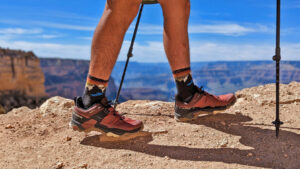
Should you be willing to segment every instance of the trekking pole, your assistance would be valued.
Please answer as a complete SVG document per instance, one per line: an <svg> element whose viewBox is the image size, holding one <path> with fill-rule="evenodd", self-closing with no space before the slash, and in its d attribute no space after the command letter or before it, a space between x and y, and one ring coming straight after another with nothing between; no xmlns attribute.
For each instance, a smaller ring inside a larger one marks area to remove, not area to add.
<svg viewBox="0 0 300 169"><path fill-rule="evenodd" d="M115 110L118 104L121 90L124 80L128 65L129 61L129 60L133 55L133 48L137 32L139 25L139 24L141 17L144 5L143 3L142 3L140 8L137 20L134 31L130 46L128 51L126 63L124 69L120 83L120 84L116 98L114 102L114 106Z"/></svg>
<svg viewBox="0 0 300 169"><path fill-rule="evenodd" d="M280 0L277 0L277 7L276 32L276 52L274 57L273 55L273 60L276 61L276 117L275 121L271 122L275 125L276 129L276 135L277 139L279 135L279 129L281 124L282 126L283 122L280 121L279 116L279 107L280 101L279 103L280 93L280 88L279 90L280 84L280 63L281 57L280 40L280 7Z"/></svg>

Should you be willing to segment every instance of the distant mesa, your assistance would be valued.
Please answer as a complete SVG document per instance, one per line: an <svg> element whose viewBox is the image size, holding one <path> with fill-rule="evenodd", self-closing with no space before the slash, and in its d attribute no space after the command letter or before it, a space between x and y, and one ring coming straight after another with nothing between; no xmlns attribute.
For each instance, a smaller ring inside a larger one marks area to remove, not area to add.
<svg viewBox="0 0 300 169"><path fill-rule="evenodd" d="M40 62L36 55L32 52L27 52L20 50L16 50L6 49L0 48L0 81L1 79L0 88L0 103L6 111L8 111L15 107L26 106L33 107L38 106L41 102L47 98L47 93L46 95L44 83L45 79L44 75L40 66Z"/></svg>

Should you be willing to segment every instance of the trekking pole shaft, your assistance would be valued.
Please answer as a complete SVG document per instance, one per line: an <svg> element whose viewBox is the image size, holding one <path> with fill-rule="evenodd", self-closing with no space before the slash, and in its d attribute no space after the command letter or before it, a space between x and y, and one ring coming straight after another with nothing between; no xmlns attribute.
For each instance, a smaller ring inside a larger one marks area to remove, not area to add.
<svg viewBox="0 0 300 169"><path fill-rule="evenodd" d="M280 1L282 0L277 0L277 14L276 19L277 17L276 22L276 48L280 49L280 26L281 26L280 24L281 20L280 15L281 17L281 9L280 11L281 6L281 2ZM279 53L275 53L278 54L280 55L280 51L281 50L275 52L279 52Z"/></svg>
<svg viewBox="0 0 300 169"><path fill-rule="evenodd" d="M127 69L130 57L132 57L133 56L132 51L133 53L133 48L137 32L139 26L140 20L142 13L144 4L142 4L140 8L137 20L133 34L133 35L130 46L128 51L126 63L124 69L120 83L120 84L116 98L114 104L114 108L116 108L119 100L121 90L125 77L125 76Z"/></svg>
<svg viewBox="0 0 300 169"><path fill-rule="evenodd" d="M280 120L279 117L279 112L280 106L279 108L280 102L280 63L281 57L280 40L280 15L281 17L280 11L281 7L280 6L281 4L280 0L277 0L277 8L276 25L276 48L275 55L273 58L274 61L276 61L276 118L274 122L272 123L275 125L276 129L276 136L278 139L280 125L283 124Z"/></svg>
<svg viewBox="0 0 300 169"><path fill-rule="evenodd" d="M135 40L139 25L141 16L142 14L144 4L142 4L140 8L140 9L137 20L133 35L130 46L127 56L127 58L129 58L133 56L132 51L133 53L133 48Z"/></svg>

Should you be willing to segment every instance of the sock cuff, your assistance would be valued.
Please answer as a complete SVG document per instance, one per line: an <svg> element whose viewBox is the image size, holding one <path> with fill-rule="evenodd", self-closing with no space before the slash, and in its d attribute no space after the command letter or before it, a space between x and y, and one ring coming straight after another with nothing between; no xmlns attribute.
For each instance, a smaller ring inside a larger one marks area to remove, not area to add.
<svg viewBox="0 0 300 169"><path fill-rule="evenodd" d="M191 72L191 68L190 67L186 67L188 68L179 69L172 72L173 74L173 76L176 80L176 78L189 75Z"/></svg>
<svg viewBox="0 0 300 169"><path fill-rule="evenodd" d="M91 75L88 75L87 80L87 84L91 85L95 85L99 86L100 85L105 87L109 86L108 85L109 80L106 80L95 77Z"/></svg>

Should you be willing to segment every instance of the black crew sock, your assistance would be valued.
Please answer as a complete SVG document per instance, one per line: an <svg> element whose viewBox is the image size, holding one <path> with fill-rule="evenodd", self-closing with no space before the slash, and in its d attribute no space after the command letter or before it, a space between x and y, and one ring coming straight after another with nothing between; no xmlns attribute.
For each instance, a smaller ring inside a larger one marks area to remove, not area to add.
<svg viewBox="0 0 300 169"><path fill-rule="evenodd" d="M190 102L192 98L197 90L196 87L193 82L192 76L189 73L188 75L176 78L175 80L178 93L177 92L177 97L181 100L185 102Z"/></svg>
<svg viewBox="0 0 300 169"><path fill-rule="evenodd" d="M104 99L105 95L105 89L101 89L96 85L89 85L87 86L86 86L82 97L84 108L86 109L90 107L94 104L96 103L100 103L103 97Z"/></svg>

